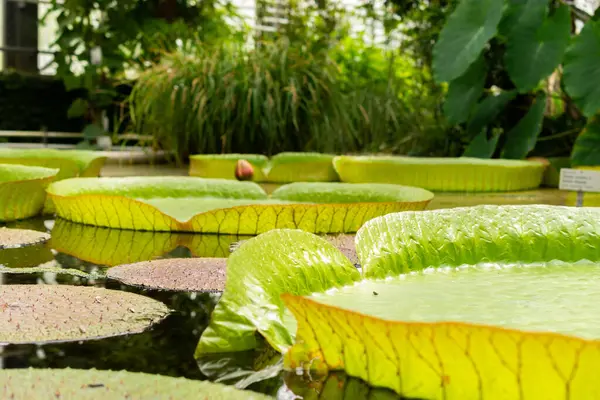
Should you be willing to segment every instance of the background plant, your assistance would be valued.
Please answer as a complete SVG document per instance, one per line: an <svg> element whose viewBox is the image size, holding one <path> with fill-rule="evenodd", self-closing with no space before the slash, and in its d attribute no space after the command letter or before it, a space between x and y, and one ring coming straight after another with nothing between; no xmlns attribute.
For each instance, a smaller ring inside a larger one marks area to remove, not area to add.
<svg viewBox="0 0 600 400"><path fill-rule="evenodd" d="M528 155L566 156L573 145L573 164L592 162L589 151L582 151L584 142L590 150L590 144L596 141L596 125L590 124L579 134L587 118L594 116L600 106L600 98L593 96L594 78L599 75L597 67L599 46L595 42L598 29L596 17L589 19L579 36L574 33L574 21L586 13L560 1L548 0L517 1L513 0L462 0L448 18L440 34L433 53L433 70L436 81L450 83L444 109L449 122L463 126L466 131L465 155L480 157L524 158Z"/></svg>

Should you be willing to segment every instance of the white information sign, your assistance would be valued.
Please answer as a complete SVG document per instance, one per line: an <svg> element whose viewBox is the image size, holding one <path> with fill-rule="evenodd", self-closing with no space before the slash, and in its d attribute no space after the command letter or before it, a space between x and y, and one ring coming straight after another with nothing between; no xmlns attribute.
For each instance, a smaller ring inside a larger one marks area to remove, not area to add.
<svg viewBox="0 0 600 400"><path fill-rule="evenodd" d="M583 192L600 192L600 171L584 170L562 168L560 171L560 175L559 190L565 190Z"/></svg>

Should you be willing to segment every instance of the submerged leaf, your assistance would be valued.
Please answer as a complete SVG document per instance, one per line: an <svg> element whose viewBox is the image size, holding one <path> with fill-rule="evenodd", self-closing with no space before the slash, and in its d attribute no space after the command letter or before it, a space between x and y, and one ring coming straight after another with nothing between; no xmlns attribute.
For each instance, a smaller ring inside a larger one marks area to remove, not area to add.
<svg viewBox="0 0 600 400"><path fill-rule="evenodd" d="M122 371L108 371L68 369L5 369L0 371L0 390L6 398L17 399L40 399L60 397L64 399L95 400L126 398L145 399L162 398L166 394L174 398L209 398L213 400L267 400L268 396L247 391L242 391L223 385L208 382L141 373Z"/></svg>
<svg viewBox="0 0 600 400"><path fill-rule="evenodd" d="M53 285L9 285L0 287L0 343L18 344L23 343L39 343L86 340L141 332L168 315L169 311L165 305L155 300L137 294L92 287Z"/></svg>
<svg viewBox="0 0 600 400"><path fill-rule="evenodd" d="M182 291L223 291L225 283L226 258L188 258L184 259L174 258L164 259L117 266L109 269L107 273L108 278L117 280L129 285L161 290Z"/></svg>
<svg viewBox="0 0 600 400"><path fill-rule="evenodd" d="M9 274L26 274L49 273L60 275L68 275L88 279L101 279L105 277L104 274L94 273L90 273L73 268L63 268L54 260L36 266L26 267L7 267L0 264L0 274L4 273Z"/></svg>
<svg viewBox="0 0 600 400"><path fill-rule="evenodd" d="M36 215L42 211L46 197L46 188L54 179L58 173L58 169L53 169L21 165L7 164L0 164L0 222L5 221L12 221L31 217Z"/></svg>
<svg viewBox="0 0 600 400"><path fill-rule="evenodd" d="M33 230L17 229L12 229L0 227L0 249L20 248L47 242L50 239L50 235L46 233Z"/></svg>
<svg viewBox="0 0 600 400"><path fill-rule="evenodd" d="M463 157L459 158L444 158L384 156L339 156L334 160L334 164L340 176L342 181L355 183L366 182L392 183L396 184L422 187L428 190L458 192L475 192L512 191L536 188L540 185L544 170L544 165L538 162L517 160L493 160Z"/></svg>

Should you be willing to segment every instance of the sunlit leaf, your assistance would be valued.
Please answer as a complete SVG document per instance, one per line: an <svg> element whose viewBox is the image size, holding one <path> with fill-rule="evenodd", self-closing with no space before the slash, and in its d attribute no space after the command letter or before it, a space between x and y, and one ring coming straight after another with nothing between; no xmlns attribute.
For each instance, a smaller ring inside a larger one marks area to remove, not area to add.
<svg viewBox="0 0 600 400"><path fill-rule="evenodd" d="M38 214L42 211L46 197L46 188L55 178L59 171L55 169L9 164L0 164L0 221L11 221L31 217Z"/></svg>
<svg viewBox="0 0 600 400"><path fill-rule="evenodd" d="M433 196L430 192L417 188L388 185L350 185L338 183L298 183L279 188L269 198L256 183L186 177L147 177L143 178L96 178L63 180L50 186L48 192L61 218L90 225L139 230L179 231L244 235L253 235L277 228L297 228L316 233L332 233L355 232L365 222L373 217L407 209L424 209Z"/></svg>
<svg viewBox="0 0 600 400"><path fill-rule="evenodd" d="M267 176L267 181L280 183L299 182L331 182L340 180L333 166L333 162L334 155L315 153L279 153L270 160Z"/></svg>
<svg viewBox="0 0 600 400"><path fill-rule="evenodd" d="M446 22L434 47L433 52L434 57L433 66L436 82L451 81L462 75L479 56L488 41L495 36L498 25L502 17L504 4L504 0L462 0Z"/></svg>
<svg viewBox="0 0 600 400"><path fill-rule="evenodd" d="M206 154L204 155L194 155L190 156L190 164L189 175L194 176L208 178L236 179L234 172L236 164L239 160L247 160L254 168L254 174L253 181L262 182L266 180L264 169L268 164L268 159L266 156L251 154Z"/></svg>
<svg viewBox="0 0 600 400"><path fill-rule="evenodd" d="M366 182L391 183L403 185L417 186L436 191L469 192L509 191L522 190L536 188L540 185L544 169L544 165L538 162L515 160L491 160L472 158L429 158L386 156L339 156L333 161L342 181L355 183Z"/></svg>
<svg viewBox="0 0 600 400"><path fill-rule="evenodd" d="M34 343L96 339L104 337L142 332L153 324L163 319L170 312L165 305L155 300L136 294L93 287L58 285L2 285L0 289L0 343Z"/></svg>
<svg viewBox="0 0 600 400"><path fill-rule="evenodd" d="M506 141L502 150L501 157L509 159L524 159L530 151L534 149L539 135L542 129L542 126L546 104L546 96L543 92L537 95L533 104L524 117L518 122L516 126L509 131L506 136Z"/></svg>
<svg viewBox="0 0 600 400"><path fill-rule="evenodd" d="M161 398L166 393L175 398L209 398L213 400L267 400L268 396L248 391L241 391L224 385L188 379L123 371L109 371L66 369L2 369L0 373L0 389L6 398L19 399L33 399L52 398L58 396L67 399L95 400L123 398L149 399L154 398Z"/></svg>
<svg viewBox="0 0 600 400"><path fill-rule="evenodd" d="M257 344L256 334L260 333L276 349L283 350L292 344L292 333L286 326L283 304L280 298L281 293L307 294L317 291L323 291L352 282L360 278L358 271L333 245L318 237L298 230L276 230L261 235L246 242L229 257L227 267L226 289L213 313L209 327L205 330L196 350L196 358L208 353L240 351L256 348Z"/></svg>

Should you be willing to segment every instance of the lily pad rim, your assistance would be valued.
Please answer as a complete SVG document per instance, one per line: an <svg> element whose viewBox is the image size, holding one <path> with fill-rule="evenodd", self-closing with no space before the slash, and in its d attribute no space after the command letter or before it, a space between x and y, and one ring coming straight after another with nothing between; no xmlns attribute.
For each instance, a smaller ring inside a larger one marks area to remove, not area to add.
<svg viewBox="0 0 600 400"><path fill-rule="evenodd" d="M0 168L7 167L13 168L15 166L19 169L26 170L26 169L32 172L35 170L43 175L38 177L26 179L21 178L12 180L0 181L0 185L13 184L38 181L42 182L48 180L46 181L51 181L59 174L60 170L55 168L50 168L17 164L4 164L0 163Z"/></svg>

